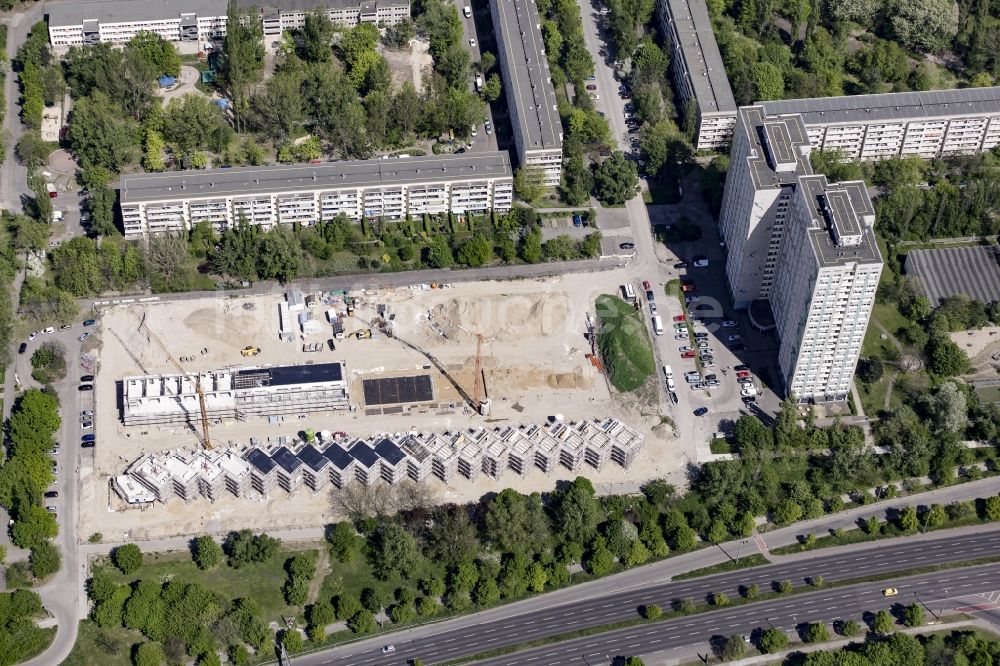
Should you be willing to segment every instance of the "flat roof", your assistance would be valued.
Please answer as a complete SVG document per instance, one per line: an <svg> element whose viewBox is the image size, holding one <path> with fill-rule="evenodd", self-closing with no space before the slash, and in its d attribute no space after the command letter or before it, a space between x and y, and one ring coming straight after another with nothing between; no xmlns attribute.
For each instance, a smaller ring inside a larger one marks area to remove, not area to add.
<svg viewBox="0 0 1000 666"><path fill-rule="evenodd" d="M312 164L281 165L257 167L242 167L125 175L121 177L120 200L123 205L140 202L190 198L264 195L285 192L303 192L350 187L371 187L508 177L513 176L507 151L491 151L483 153L404 158L340 161Z"/></svg>
<svg viewBox="0 0 1000 666"><path fill-rule="evenodd" d="M193 13L204 17L228 15L225 0L78 0L46 4L49 26L58 27L82 25L85 21L94 20L104 23L119 23L160 20Z"/></svg>
<svg viewBox="0 0 1000 666"><path fill-rule="evenodd" d="M330 460L332 464L340 470L345 470L353 463L354 459L345 449L338 444L332 443L323 451L323 455Z"/></svg>
<svg viewBox="0 0 1000 666"><path fill-rule="evenodd" d="M375 452L382 458L394 466L405 460L406 456L404 452L393 442L387 438L382 438L374 447Z"/></svg>
<svg viewBox="0 0 1000 666"><path fill-rule="evenodd" d="M282 446L273 453L271 457L273 461L288 473L292 474L302 466L303 462L286 447Z"/></svg>
<svg viewBox="0 0 1000 666"><path fill-rule="evenodd" d="M269 386L282 386L323 382L338 382L343 380L343 365L337 362L306 365L284 366L238 370L236 374L236 385L238 389Z"/></svg>
<svg viewBox="0 0 1000 666"><path fill-rule="evenodd" d="M860 222L860 218L874 216L874 209L864 183L860 181L839 182L833 185L828 184L826 175L800 176L798 183L812 216L812 223L808 233L819 267L832 267L857 263L864 264L882 264L882 259L871 227ZM858 225L859 243L850 245L841 245L835 239L832 230L825 225L824 204L832 192L839 201L839 204L850 210Z"/></svg>
<svg viewBox="0 0 1000 666"><path fill-rule="evenodd" d="M380 457L374 450L363 441L359 440L348 450L349 455L366 467L370 469L379 463Z"/></svg>
<svg viewBox="0 0 1000 666"><path fill-rule="evenodd" d="M245 457L248 462L261 473L266 475L272 471L276 466L275 461L262 450L255 448L249 451Z"/></svg>
<svg viewBox="0 0 1000 666"><path fill-rule="evenodd" d="M735 112L737 107L713 30L705 1L701 0L661 0L665 3L674 25L684 63L701 112Z"/></svg>
<svg viewBox="0 0 1000 666"><path fill-rule="evenodd" d="M516 109L513 114L517 120L513 130L521 134L523 150L562 149L562 125L556 106L556 99L541 32L538 8L533 0L491 0L496 38L502 42L501 55L504 59L505 87L508 103Z"/></svg>
<svg viewBox="0 0 1000 666"><path fill-rule="evenodd" d="M367 4L386 6L396 6L409 5L409 0L379 0L375 2L362 2L362 0L262 0L258 2L251 0L236 0L237 7L242 10L256 9L265 14L276 12L306 12L318 9L342 9L360 7ZM221 2L225 10L225 0Z"/></svg>
<svg viewBox="0 0 1000 666"><path fill-rule="evenodd" d="M907 254L904 266L905 274L915 276L933 306L938 306L946 297L964 294L973 299L986 303L1000 300L1000 245L912 250Z"/></svg>
<svg viewBox="0 0 1000 666"><path fill-rule="evenodd" d="M748 137L751 150L748 160L755 188L760 189L793 185L798 176L812 174L808 154L810 143L806 129L800 117L766 118L760 105L739 108L738 119L739 131Z"/></svg>
<svg viewBox="0 0 1000 666"><path fill-rule="evenodd" d="M927 119L948 116L994 114L1000 113L1000 87L985 87L927 91L890 93L757 102L768 116L777 116L791 114L801 114L806 125L810 125L912 119Z"/></svg>

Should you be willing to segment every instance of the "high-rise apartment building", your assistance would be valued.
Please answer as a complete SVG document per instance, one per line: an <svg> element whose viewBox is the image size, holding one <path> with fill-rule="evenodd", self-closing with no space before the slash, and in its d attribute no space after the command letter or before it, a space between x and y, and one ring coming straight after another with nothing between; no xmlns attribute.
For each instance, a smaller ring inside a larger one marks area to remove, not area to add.
<svg viewBox="0 0 1000 666"><path fill-rule="evenodd" d="M562 127L540 27L540 20L537 6L533 0L489 0L497 44L517 156L520 166L531 168L540 174L544 185L555 186L560 184L562 165Z"/></svg>
<svg viewBox="0 0 1000 666"><path fill-rule="evenodd" d="M875 212L864 183L860 181L829 184L823 174L798 177L790 203L778 260L780 265L769 297L781 343L778 358L786 392L804 400L824 401L845 400L849 392L872 310L883 263L873 232Z"/></svg>
<svg viewBox="0 0 1000 666"><path fill-rule="evenodd" d="M813 175L809 160L810 144L803 120L797 115L768 118L760 106L741 108L738 113L729 172L720 215L720 231L727 246L727 279L735 307L746 308L756 299L770 302L780 340L779 361L785 391L801 400L827 401L844 399L849 390L871 312L883 262L873 236L874 208L863 182L829 184L824 175Z"/></svg>

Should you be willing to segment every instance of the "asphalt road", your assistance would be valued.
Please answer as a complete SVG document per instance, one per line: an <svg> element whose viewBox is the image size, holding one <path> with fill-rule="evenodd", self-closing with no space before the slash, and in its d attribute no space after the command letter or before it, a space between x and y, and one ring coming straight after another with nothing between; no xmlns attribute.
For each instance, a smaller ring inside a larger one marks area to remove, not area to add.
<svg viewBox="0 0 1000 666"><path fill-rule="evenodd" d="M828 583L941 563L966 561L1000 553L1000 526L987 533L932 533L915 540L895 540L832 552L820 551L806 559L801 559L677 582L660 579L633 580L626 586L613 586L586 598L564 603L554 601L517 613L517 604L507 607L508 616L494 619L487 613L375 638L296 659L298 666L347 663L354 664L402 665L414 657L435 663L543 637L635 618L640 606L650 604L669 606L672 600L689 598L704 602L714 592L723 592L733 598L738 596L740 586L756 583L763 591L777 581L790 580L797 587L805 586L810 577L821 574ZM391 655L382 655L381 646L388 643L394 644L397 650ZM715 613L697 622L704 628L714 621ZM794 603L801 607L807 598L799 596ZM539 600L554 599L554 595L542 595Z"/></svg>
<svg viewBox="0 0 1000 666"><path fill-rule="evenodd" d="M817 591L805 595L764 601L698 616L681 618L594 635L475 662L481 666L521 666L535 663L553 666L602 663L616 656L641 655L648 658L671 658L671 652L702 645L706 654L710 651L709 641L714 637L727 637L733 635L753 636L753 631L774 626L793 636L810 622L852 619L865 623L869 614L885 609L897 614L902 607L920 599L930 611L937 613L964 605L961 597L1000 587L1000 563L938 572L877 583L869 583ZM881 590L889 584L896 586L901 593L895 598L885 598ZM927 611L925 618L933 620L931 613Z"/></svg>

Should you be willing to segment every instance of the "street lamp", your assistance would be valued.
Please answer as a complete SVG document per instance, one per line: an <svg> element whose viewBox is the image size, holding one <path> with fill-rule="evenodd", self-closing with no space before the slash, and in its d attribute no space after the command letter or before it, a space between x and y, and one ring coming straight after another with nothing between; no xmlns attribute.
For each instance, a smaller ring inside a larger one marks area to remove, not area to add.
<svg viewBox="0 0 1000 666"><path fill-rule="evenodd" d="M916 591L913 591L913 595L917 601L919 603L929 612L934 616L936 620L940 621L940 616L936 613L926 604L920 599Z"/></svg>

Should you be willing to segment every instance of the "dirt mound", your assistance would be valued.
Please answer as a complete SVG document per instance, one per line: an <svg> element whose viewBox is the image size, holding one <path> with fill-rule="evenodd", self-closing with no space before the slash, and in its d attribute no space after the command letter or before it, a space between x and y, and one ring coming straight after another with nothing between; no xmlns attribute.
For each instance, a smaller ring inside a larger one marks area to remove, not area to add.
<svg viewBox="0 0 1000 666"><path fill-rule="evenodd" d="M571 309L571 300L565 294L527 294L523 295L497 295L477 299L467 298L456 298L434 308L432 312L432 319L450 340L465 343L474 339L468 331L479 331L496 341L513 341L521 338L553 335L567 326Z"/></svg>

